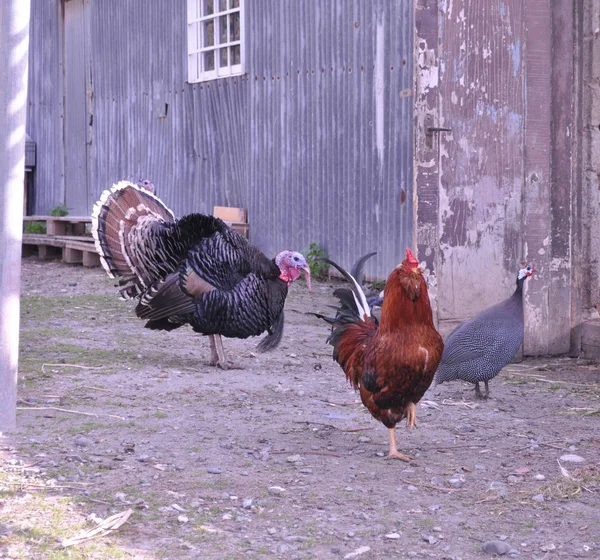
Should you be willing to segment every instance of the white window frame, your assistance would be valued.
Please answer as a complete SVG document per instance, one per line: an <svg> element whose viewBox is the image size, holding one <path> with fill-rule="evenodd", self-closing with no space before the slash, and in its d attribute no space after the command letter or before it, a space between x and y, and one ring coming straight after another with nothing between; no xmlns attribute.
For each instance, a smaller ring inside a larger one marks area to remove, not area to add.
<svg viewBox="0 0 600 560"><path fill-rule="evenodd" d="M187 0L187 37L188 83L197 83L232 76L245 74L245 41L244 8L245 0L238 0L239 7L231 7L234 0ZM230 15L239 12L239 40L231 40L229 29L225 33L227 41L220 44L222 22L226 21L229 27ZM212 20L213 24L213 45L207 45L206 28L206 23ZM238 64L231 64L232 54L232 47L239 46L240 52L240 60ZM206 53L213 53L214 68L206 68ZM221 54L224 50L227 54L227 65L221 65ZM212 1L213 13L206 14L206 7ZM219 11L222 1L226 1L226 9Z"/></svg>

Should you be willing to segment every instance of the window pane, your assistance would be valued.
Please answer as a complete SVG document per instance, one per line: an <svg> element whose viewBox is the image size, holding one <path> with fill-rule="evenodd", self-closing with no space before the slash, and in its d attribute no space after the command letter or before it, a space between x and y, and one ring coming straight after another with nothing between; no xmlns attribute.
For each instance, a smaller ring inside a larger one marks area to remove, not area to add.
<svg viewBox="0 0 600 560"><path fill-rule="evenodd" d="M202 45L205 47L214 45L214 19L204 21L204 39Z"/></svg>
<svg viewBox="0 0 600 560"><path fill-rule="evenodd" d="M219 43L222 44L227 42L227 16L222 16L218 18L219 20Z"/></svg>
<svg viewBox="0 0 600 560"><path fill-rule="evenodd" d="M241 54L240 45L235 45L231 47L231 64L233 65L237 65L241 64Z"/></svg>
<svg viewBox="0 0 600 560"><path fill-rule="evenodd" d="M229 16L230 22L230 41L240 41L240 16L239 12L235 12Z"/></svg>
<svg viewBox="0 0 600 560"><path fill-rule="evenodd" d="M227 9L227 0L220 0L219 5L219 11L226 11Z"/></svg>
<svg viewBox="0 0 600 560"><path fill-rule="evenodd" d="M211 51L203 53L204 61L204 67L203 69L206 73L206 71L210 71L215 69L215 65L214 56L215 55L214 51Z"/></svg>
<svg viewBox="0 0 600 560"><path fill-rule="evenodd" d="M231 4L231 8L238 8L239 6L239 0L232 0Z"/></svg>
<svg viewBox="0 0 600 560"><path fill-rule="evenodd" d="M214 13L214 9L213 0L204 0L204 14L202 15L208 15Z"/></svg>
<svg viewBox="0 0 600 560"><path fill-rule="evenodd" d="M228 50L227 48L223 48L219 50L220 60L220 67L226 67L228 64Z"/></svg>

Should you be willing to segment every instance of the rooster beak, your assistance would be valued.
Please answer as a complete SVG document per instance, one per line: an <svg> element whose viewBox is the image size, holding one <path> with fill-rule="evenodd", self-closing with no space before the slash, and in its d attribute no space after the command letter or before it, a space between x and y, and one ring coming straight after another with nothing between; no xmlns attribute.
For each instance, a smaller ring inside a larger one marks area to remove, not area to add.
<svg viewBox="0 0 600 560"><path fill-rule="evenodd" d="M310 268L308 264L306 264L300 268L305 271L305 278L307 286L308 291L311 291L311 283Z"/></svg>

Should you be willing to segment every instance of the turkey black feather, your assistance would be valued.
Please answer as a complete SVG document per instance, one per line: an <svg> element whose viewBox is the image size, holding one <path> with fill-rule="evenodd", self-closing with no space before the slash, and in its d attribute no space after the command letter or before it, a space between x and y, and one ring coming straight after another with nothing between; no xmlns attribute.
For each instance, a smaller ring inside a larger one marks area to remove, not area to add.
<svg viewBox="0 0 600 560"><path fill-rule="evenodd" d="M119 278L120 294L126 298L137 298L136 315L146 321L146 328L170 331L188 323L195 332L211 336L212 363L228 368L219 336L242 338L268 333L258 346L259 351L271 350L281 342L283 330L283 310L289 286L304 272L310 290L310 270L303 256L299 252L283 251L272 260L214 215L190 214L178 219L159 198L142 186L123 181L103 193L94 207L92 218L92 230L100 260L109 276Z"/></svg>

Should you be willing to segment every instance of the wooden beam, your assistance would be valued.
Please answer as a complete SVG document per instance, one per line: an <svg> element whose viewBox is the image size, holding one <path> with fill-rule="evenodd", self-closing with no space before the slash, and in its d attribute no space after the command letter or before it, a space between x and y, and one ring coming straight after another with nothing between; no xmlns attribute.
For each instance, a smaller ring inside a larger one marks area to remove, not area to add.
<svg viewBox="0 0 600 560"><path fill-rule="evenodd" d="M25 163L25 139L28 74L28 63L30 0L5 0L0 3L0 64L5 77L0 81L0 178L0 274L0 431L14 428L16 424L16 399L19 338L21 249L22 243L23 189Z"/></svg>

